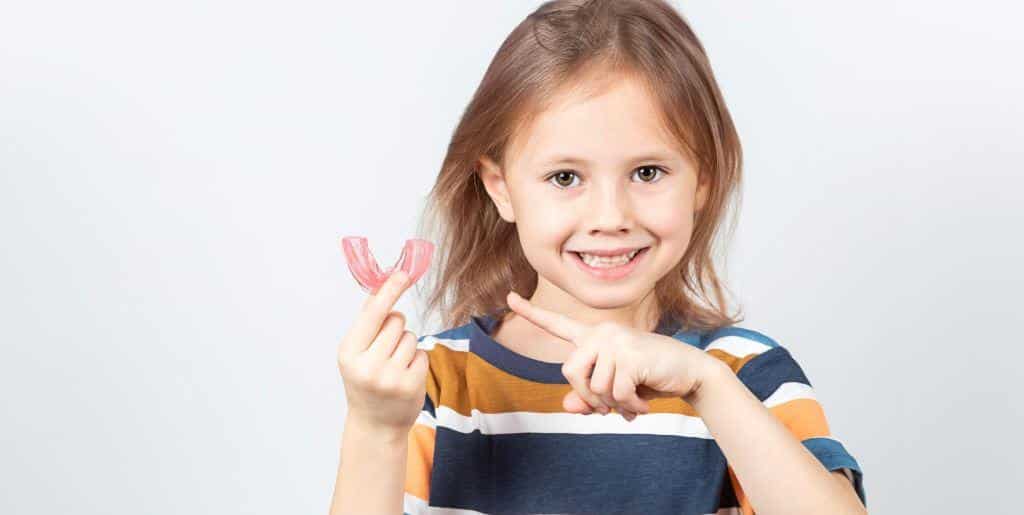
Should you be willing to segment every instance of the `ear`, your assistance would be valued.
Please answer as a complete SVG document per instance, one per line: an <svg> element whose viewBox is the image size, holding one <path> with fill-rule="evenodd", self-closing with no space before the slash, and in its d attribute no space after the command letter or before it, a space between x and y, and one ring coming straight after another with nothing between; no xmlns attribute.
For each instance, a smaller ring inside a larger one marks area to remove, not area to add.
<svg viewBox="0 0 1024 515"><path fill-rule="evenodd" d="M710 182L708 174L704 173L698 173L698 184L695 196L695 201L696 205L694 211L697 212L702 211L707 201L708 193L709 195Z"/></svg>
<svg viewBox="0 0 1024 515"><path fill-rule="evenodd" d="M515 218L504 172L494 161L487 156L482 156L479 160L479 176L486 190L496 207L500 215L506 222L515 223Z"/></svg>

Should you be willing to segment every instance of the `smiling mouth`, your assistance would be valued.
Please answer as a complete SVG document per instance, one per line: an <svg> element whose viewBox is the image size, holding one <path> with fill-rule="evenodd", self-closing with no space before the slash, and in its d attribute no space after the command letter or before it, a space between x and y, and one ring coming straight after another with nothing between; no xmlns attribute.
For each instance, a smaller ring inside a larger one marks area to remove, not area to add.
<svg viewBox="0 0 1024 515"><path fill-rule="evenodd" d="M605 272L614 274L616 272L628 269L637 261L649 251L650 247L641 247L629 260L622 262L610 262L592 261L593 264L587 264L581 252L569 251L574 257L576 261L587 269L599 273L604 274Z"/></svg>

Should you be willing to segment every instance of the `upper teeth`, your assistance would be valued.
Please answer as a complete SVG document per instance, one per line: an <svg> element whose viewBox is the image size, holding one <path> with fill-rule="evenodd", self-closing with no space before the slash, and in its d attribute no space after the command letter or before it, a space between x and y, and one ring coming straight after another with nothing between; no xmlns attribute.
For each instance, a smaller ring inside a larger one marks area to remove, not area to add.
<svg viewBox="0 0 1024 515"><path fill-rule="evenodd" d="M630 261L641 249L637 249L630 252L616 256L611 257L597 256L580 252L580 256L585 263L591 266L616 266L624 264Z"/></svg>

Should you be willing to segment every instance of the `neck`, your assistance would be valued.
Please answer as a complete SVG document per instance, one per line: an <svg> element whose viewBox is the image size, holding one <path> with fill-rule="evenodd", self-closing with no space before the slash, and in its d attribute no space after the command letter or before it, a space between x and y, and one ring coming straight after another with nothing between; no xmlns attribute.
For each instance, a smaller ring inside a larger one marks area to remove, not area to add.
<svg viewBox="0 0 1024 515"><path fill-rule="evenodd" d="M653 288L642 297L632 302L620 305L592 306L584 303L564 290L546 280L542 277L538 277L538 286L529 299L533 305L558 313L566 315L577 321L591 324L600 322L609 321L647 332L654 332L660 318L660 312Z"/></svg>

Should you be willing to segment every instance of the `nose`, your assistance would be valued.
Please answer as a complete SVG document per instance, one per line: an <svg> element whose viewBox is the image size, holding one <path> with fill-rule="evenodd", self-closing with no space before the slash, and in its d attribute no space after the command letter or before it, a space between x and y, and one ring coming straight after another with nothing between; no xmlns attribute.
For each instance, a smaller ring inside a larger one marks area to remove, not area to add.
<svg viewBox="0 0 1024 515"><path fill-rule="evenodd" d="M634 222L633 201L621 185L613 181L603 181L594 188L587 205L584 220L591 234L603 233L618 233L624 231L632 230Z"/></svg>

